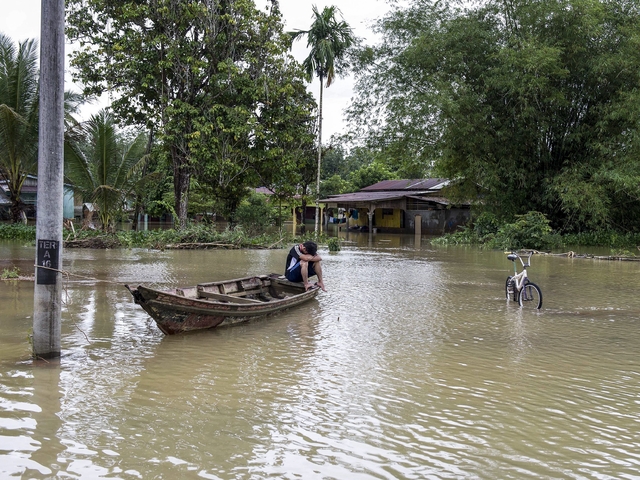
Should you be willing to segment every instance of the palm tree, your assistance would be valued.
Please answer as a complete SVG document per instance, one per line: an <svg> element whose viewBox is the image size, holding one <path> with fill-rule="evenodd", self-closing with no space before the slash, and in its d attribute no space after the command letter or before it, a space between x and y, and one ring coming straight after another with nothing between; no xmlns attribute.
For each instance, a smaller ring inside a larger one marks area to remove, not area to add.
<svg viewBox="0 0 640 480"><path fill-rule="evenodd" d="M318 124L317 179L316 194L315 232L317 237L319 229L319 202L321 163L322 126L323 84L326 78L327 89L333 82L340 63L344 58L348 50L356 41L351 28L344 20L338 21L335 14L340 12L335 6L325 7L321 13L314 4L312 17L313 22L309 30L299 30L290 33L292 39L295 40L306 34L307 40L307 46L311 49L309 54L303 62L303 66L310 77L317 76L320 81Z"/></svg>
<svg viewBox="0 0 640 480"><path fill-rule="evenodd" d="M21 199L21 193L24 182L29 174L37 174L38 160L39 92L38 47L36 40L29 40L18 44L17 50L10 37L0 34L0 180L6 183L11 203L11 215L14 222L26 219L24 212L25 205ZM77 113L79 105L84 101L80 94L65 91L65 129L78 122L71 115Z"/></svg>
<svg viewBox="0 0 640 480"><path fill-rule="evenodd" d="M113 116L106 110L101 110L86 123L76 126L74 140L68 141L65 150L65 177L77 193L82 194L84 200L93 203L97 208L103 231L112 231L118 214L123 210L126 201L141 181L138 174L146 161L145 151L146 145L146 137L142 132L131 141L124 140L122 135L118 134Z"/></svg>
<svg viewBox="0 0 640 480"><path fill-rule="evenodd" d="M23 211L25 206L20 197L23 184L29 174L35 174L37 170L38 148L38 112L39 104L37 43L32 39L19 44L17 50L9 37L0 33L0 179L6 182L11 202L11 215L14 223L26 218Z"/></svg>

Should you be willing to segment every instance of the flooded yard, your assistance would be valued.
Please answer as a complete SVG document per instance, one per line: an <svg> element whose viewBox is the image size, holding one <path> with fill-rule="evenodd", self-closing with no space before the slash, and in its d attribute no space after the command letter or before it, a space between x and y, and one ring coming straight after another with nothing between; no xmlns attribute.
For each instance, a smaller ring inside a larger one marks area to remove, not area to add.
<svg viewBox="0 0 640 480"><path fill-rule="evenodd" d="M541 312L526 311L504 298L504 284L513 267L502 252L456 247L435 247L408 236L353 234L336 255L323 251L326 291L309 303L277 315L237 326L166 338L122 285L182 286L283 270L287 250L174 251L120 250L65 250L62 269L70 273L65 285L60 363L31 362L29 341L33 309L33 282L0 282L0 476L21 478L398 479L640 478L640 302L637 286L640 263L534 256L528 276L543 289L544 303ZM33 263L34 247L0 243L1 260L27 272Z"/></svg>

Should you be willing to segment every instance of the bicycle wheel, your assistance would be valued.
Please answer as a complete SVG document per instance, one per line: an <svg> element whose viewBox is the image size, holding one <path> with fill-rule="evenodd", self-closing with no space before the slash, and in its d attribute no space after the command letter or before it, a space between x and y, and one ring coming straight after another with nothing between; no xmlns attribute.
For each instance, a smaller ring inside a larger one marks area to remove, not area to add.
<svg viewBox="0 0 640 480"><path fill-rule="evenodd" d="M533 309L540 309L542 305L542 293L540 288L535 284L531 282L527 282L522 288L519 293L518 298L519 305L524 308Z"/></svg>
<svg viewBox="0 0 640 480"><path fill-rule="evenodd" d="M505 295L507 300L514 299L512 300L516 301L515 288L515 286L512 280L513 276L508 276L505 283Z"/></svg>

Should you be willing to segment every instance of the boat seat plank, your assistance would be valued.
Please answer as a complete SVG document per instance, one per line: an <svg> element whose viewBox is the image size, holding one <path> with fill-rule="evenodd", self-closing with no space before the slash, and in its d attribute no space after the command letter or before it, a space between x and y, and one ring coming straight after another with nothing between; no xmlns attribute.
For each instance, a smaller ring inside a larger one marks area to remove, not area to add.
<svg viewBox="0 0 640 480"><path fill-rule="evenodd" d="M222 294L213 292L199 291L199 297L204 298L225 301L232 303L248 304L252 304L256 303L260 304L264 302L257 300L240 297Z"/></svg>
<svg viewBox="0 0 640 480"><path fill-rule="evenodd" d="M241 297L249 295L257 295L263 293L264 293L265 290L261 288L256 288L258 289L254 289L250 290L231 293L226 294L229 296L237 297Z"/></svg>
<svg viewBox="0 0 640 480"><path fill-rule="evenodd" d="M251 290L262 287L263 283L260 278L256 277L246 280L242 280L241 279L240 284L243 290Z"/></svg>

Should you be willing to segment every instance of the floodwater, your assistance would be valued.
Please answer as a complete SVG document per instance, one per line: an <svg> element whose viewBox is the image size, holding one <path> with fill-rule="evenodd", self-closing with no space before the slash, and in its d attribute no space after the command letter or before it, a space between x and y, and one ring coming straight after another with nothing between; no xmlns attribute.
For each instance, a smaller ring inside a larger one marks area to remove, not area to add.
<svg viewBox="0 0 640 480"><path fill-rule="evenodd" d="M286 250L203 251L65 250L63 268L69 275L65 291L62 336L63 356L59 363L32 363L28 339L33 308L33 283L12 281L0 283L0 478L245 479L538 479L640 479L640 303L637 284L640 263L534 256L528 275L543 289L544 303L540 313L527 311L504 299L504 281L513 268L504 253L457 247L434 247L424 240L417 245L412 237L354 234L338 254L322 251L327 291L307 305L243 325L165 338L141 308L134 304L123 284L184 285L283 269ZM11 260L25 272L33 264L34 247L0 243L2 266Z"/></svg>

